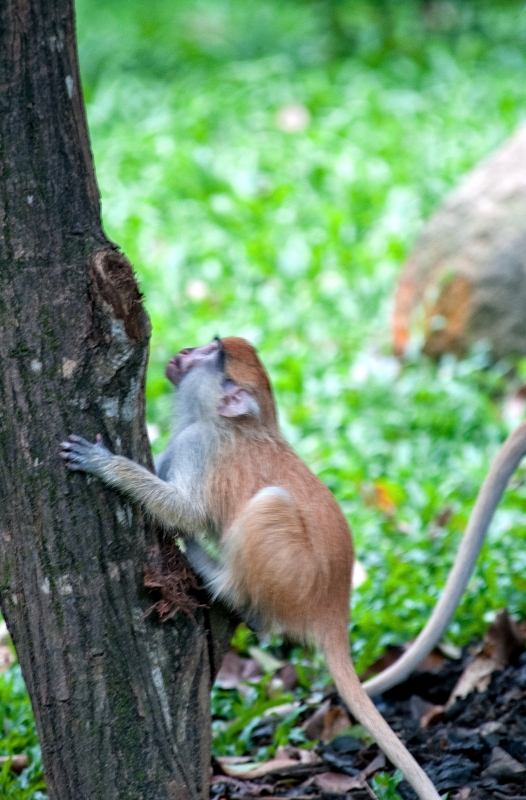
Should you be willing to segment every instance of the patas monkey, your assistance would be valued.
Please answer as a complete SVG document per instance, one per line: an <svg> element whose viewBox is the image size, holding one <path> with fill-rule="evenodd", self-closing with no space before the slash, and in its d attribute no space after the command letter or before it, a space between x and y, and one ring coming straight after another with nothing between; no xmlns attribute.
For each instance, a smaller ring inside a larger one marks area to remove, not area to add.
<svg viewBox="0 0 526 800"><path fill-rule="evenodd" d="M188 553L214 596L258 619L263 628L277 627L295 641L312 641L323 650L336 686L355 717L368 729L389 758L402 772L422 800L439 800L439 795L430 780L385 721L360 685L349 653L348 626L353 550L349 527L331 492L316 478L283 439L278 428L270 381L252 346L244 339L229 337L198 348L184 349L168 363L166 374L178 389L176 426L169 443L157 461L157 475L103 447L99 437L95 445L73 434L61 447L69 469L91 473L142 504L146 511L164 525L191 539L206 534L218 542L220 561L216 565L191 543Z"/></svg>

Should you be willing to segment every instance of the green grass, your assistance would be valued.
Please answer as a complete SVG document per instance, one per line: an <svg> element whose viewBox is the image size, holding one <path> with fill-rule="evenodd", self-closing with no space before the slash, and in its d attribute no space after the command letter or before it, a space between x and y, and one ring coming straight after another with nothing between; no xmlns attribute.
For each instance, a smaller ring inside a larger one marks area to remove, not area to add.
<svg viewBox="0 0 526 800"><path fill-rule="evenodd" d="M45 797L40 790L45 788L42 778L41 755L29 698L18 665L14 665L6 672L0 675L0 756L10 756L23 753L29 756L30 766L22 772L20 776L15 776L10 770L7 761L0 770L0 800L7 798L11 800L38 800Z"/></svg>
<svg viewBox="0 0 526 800"><path fill-rule="evenodd" d="M423 222L462 174L505 139L526 113L526 13L522 1L435 3L425 15L419 2L355 2L334 0L200 1L79 0L77 4L81 61L92 141L106 229L136 267L153 325L147 411L155 449L161 449L169 429L172 398L163 370L169 357L181 347L203 343L215 335L244 335L258 347L274 383L283 430L299 453L334 492L351 522L358 554L369 578L354 594L351 646L361 668L389 644L413 638L432 608L454 556L481 481L508 428L501 412L507 364L488 369L484 352L434 365L415 353L401 368L389 355L389 313L396 276ZM496 517L473 578L447 636L458 644L483 631L491 612L503 606L525 615L526 505L523 468ZM300 105L305 128L289 133L280 128L280 110ZM296 651L296 658L308 665L312 656ZM380 491L390 507L374 505ZM248 734L243 749L254 752Z"/></svg>

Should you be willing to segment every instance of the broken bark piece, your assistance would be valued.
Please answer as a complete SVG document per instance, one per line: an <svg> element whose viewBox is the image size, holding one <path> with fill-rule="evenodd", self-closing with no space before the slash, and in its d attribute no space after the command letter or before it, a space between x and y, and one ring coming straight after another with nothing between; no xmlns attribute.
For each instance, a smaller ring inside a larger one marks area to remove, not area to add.
<svg viewBox="0 0 526 800"><path fill-rule="evenodd" d="M197 608L205 607L194 596L199 587L194 572L175 543L167 540L163 545L152 550L150 563L144 567L144 577L143 584L145 588L156 591L160 596L147 610L144 616L148 616L155 611L163 623L181 611L194 620L193 613Z"/></svg>

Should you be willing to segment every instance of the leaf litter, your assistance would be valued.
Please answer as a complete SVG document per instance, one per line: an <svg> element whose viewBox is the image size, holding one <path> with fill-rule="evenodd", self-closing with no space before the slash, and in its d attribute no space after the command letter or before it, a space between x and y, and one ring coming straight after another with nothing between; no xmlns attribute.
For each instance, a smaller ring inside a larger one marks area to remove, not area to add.
<svg viewBox="0 0 526 800"><path fill-rule="evenodd" d="M518 624L503 610L495 618L482 641L458 651L440 648L430 655L407 681L376 700L378 708L428 774L440 793L448 793L449 800L526 800L526 623ZM211 800L248 800L253 797L319 800L366 800L397 797L381 788L395 771L362 726L355 725L335 693L330 691L315 707L306 704L298 721L307 744L279 746L274 756L259 764L254 756L220 757L214 758L211 791ZM236 672L239 687L245 674L258 674L251 666L254 659L243 659L231 652L225 659L225 674ZM403 779L395 789L403 800L415 800L416 795ZM374 667L379 670L391 657L384 657ZM282 672L288 666L276 662ZM279 706L267 712L280 713Z"/></svg>

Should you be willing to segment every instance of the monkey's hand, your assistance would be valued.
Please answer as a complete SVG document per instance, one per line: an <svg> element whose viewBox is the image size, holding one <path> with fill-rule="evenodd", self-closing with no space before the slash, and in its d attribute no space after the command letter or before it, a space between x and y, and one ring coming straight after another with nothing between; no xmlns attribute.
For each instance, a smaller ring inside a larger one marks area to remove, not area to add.
<svg viewBox="0 0 526 800"><path fill-rule="evenodd" d="M113 454L102 445L102 437L98 434L95 445L76 435L70 435L68 440L62 443L60 454L69 469L94 474L107 485L124 493L133 500L142 504L146 511L165 526L192 534L207 528L208 518L204 504L196 503L194 496L185 483L181 487L176 481L168 482L161 479L142 466L123 456Z"/></svg>
<svg viewBox="0 0 526 800"><path fill-rule="evenodd" d="M68 441L62 442L60 456L66 461L66 465L70 470L90 473L103 478L114 456L102 443L102 437L99 433L96 437L96 443L92 444L78 435L70 434Z"/></svg>

